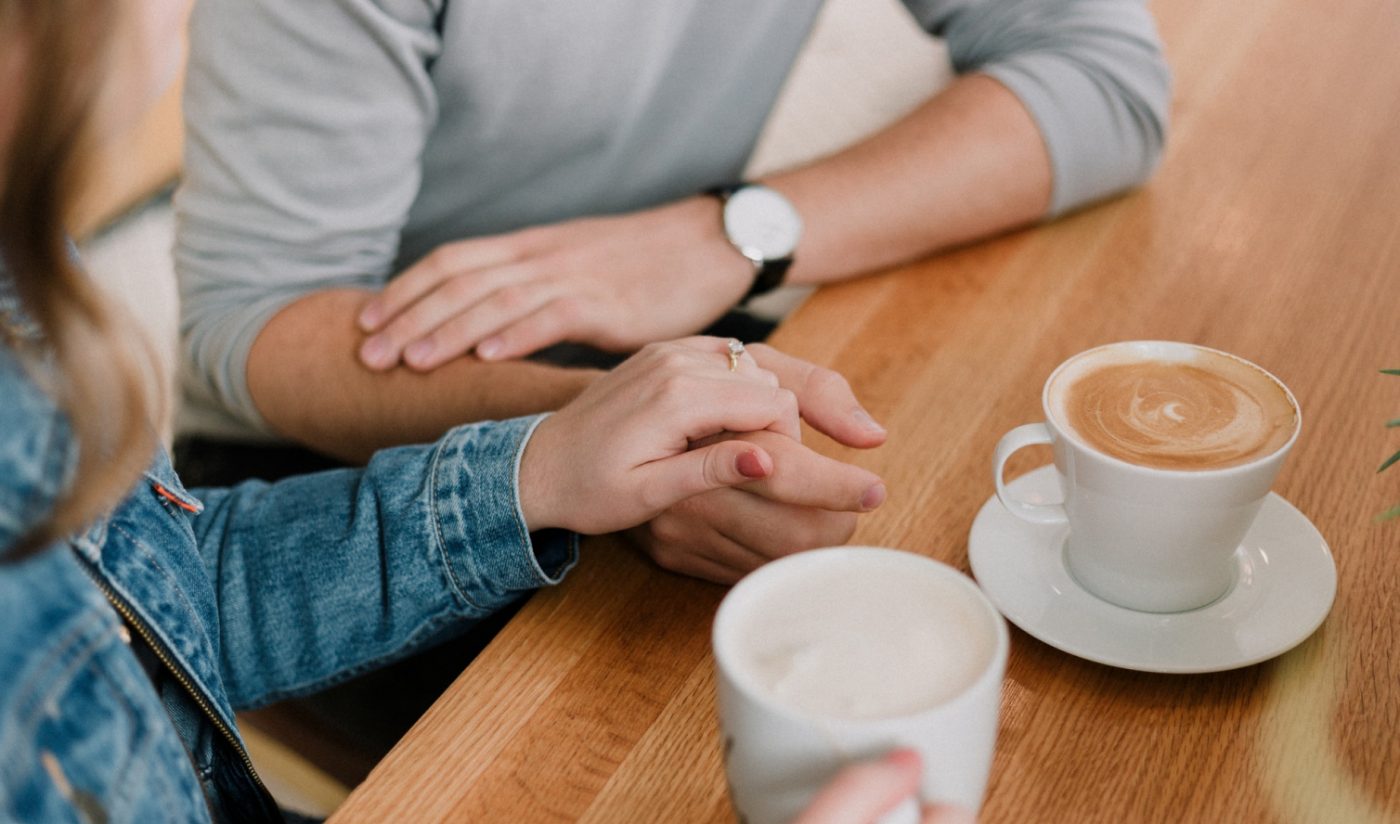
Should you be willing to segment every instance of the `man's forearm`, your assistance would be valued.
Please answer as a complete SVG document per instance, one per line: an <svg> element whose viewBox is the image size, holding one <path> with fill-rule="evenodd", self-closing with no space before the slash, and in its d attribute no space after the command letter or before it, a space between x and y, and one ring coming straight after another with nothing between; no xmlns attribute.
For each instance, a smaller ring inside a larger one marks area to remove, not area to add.
<svg viewBox="0 0 1400 824"><path fill-rule="evenodd" d="M989 76L965 75L901 120L842 152L798 169L770 176L764 181L791 198L806 226L788 283L823 283L886 267L1037 220L1045 214L1052 192L1052 169L1042 136L1028 111L1011 91Z"/></svg>
<svg viewBox="0 0 1400 824"><path fill-rule="evenodd" d="M334 289L311 294L287 306L269 321L251 347L246 369L249 390L260 413L278 433L325 453L358 463L382 447L433 440L453 426L472 421L507 418L555 409L572 399L598 374L591 370L566 369L527 362L482 363L474 358L459 358L425 375L402 367L375 373L360 365L355 354L363 336L353 322L368 293L351 289Z"/></svg>

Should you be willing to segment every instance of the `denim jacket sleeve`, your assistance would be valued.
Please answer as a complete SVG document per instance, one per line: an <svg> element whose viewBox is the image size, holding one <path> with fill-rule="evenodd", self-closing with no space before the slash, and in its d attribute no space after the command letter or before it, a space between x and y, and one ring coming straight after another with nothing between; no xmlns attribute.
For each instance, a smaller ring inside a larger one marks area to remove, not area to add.
<svg viewBox="0 0 1400 824"><path fill-rule="evenodd" d="M206 503L204 513L193 519L196 537L218 601L221 667L231 703L240 709L323 688L447 637L533 589L558 582L577 559L577 536L554 530L528 535L516 492L521 454L540 417L459 426L435 444L384 450L362 470L335 470L272 483L250 482L228 489L193 490Z"/></svg>

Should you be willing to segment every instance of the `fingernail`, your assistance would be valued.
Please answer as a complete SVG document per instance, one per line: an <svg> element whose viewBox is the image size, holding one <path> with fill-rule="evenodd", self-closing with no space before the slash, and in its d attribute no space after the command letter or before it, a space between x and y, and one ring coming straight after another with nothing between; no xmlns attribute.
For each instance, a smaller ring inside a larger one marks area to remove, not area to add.
<svg viewBox="0 0 1400 824"><path fill-rule="evenodd" d="M764 477L768 474L768 470L758 453L754 451L747 451L740 455L736 462L737 469L743 476L756 479Z"/></svg>
<svg viewBox="0 0 1400 824"><path fill-rule="evenodd" d="M388 365L389 351L388 341L383 336L375 336L368 339L362 346L360 351L361 359L368 365L375 367L383 367Z"/></svg>
<svg viewBox="0 0 1400 824"><path fill-rule="evenodd" d="M868 488L864 493L861 499L861 506L864 511L870 511L880 506L885 501L887 493L884 483L876 483Z"/></svg>
<svg viewBox="0 0 1400 824"><path fill-rule="evenodd" d="M864 428L875 433L883 433L886 431L864 408L858 407L853 411L853 416L858 423Z"/></svg>
<svg viewBox="0 0 1400 824"><path fill-rule="evenodd" d="M363 309L359 316L358 321L360 327L365 331L369 331L377 327L382 315L382 306L376 301L370 301Z"/></svg>
<svg viewBox="0 0 1400 824"><path fill-rule="evenodd" d="M484 360L490 360L495 358L499 355L502 348L502 341L498 338L490 338L477 345L476 352L478 357Z"/></svg>
<svg viewBox="0 0 1400 824"><path fill-rule="evenodd" d="M420 365L427 360L434 350L434 345L432 341L424 339L416 342L412 344L406 349L404 354L405 360L415 365Z"/></svg>

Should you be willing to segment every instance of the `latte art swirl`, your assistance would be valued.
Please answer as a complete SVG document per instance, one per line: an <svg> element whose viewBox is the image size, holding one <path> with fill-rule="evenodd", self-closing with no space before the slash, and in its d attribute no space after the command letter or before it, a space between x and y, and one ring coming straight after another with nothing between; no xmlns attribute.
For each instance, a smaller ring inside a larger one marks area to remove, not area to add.
<svg viewBox="0 0 1400 824"><path fill-rule="evenodd" d="M1289 440L1296 425L1296 413L1289 399L1268 376L1244 363L1219 355L1195 361L1140 361L1111 363L1080 371L1064 389L1062 411L1067 425L1095 450L1131 463L1167 469L1213 469L1246 463L1275 452Z"/></svg>

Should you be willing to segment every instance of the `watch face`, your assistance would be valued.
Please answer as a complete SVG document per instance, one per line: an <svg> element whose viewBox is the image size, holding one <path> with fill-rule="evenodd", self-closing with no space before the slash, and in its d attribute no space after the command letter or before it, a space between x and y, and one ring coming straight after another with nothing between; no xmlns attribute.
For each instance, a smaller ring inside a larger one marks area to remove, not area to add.
<svg viewBox="0 0 1400 824"><path fill-rule="evenodd" d="M788 257L793 254L802 231L802 220L787 199L777 192L764 186L752 185L741 188L732 194L726 203L724 211L724 227L729 240L747 257L756 261L774 260Z"/></svg>

